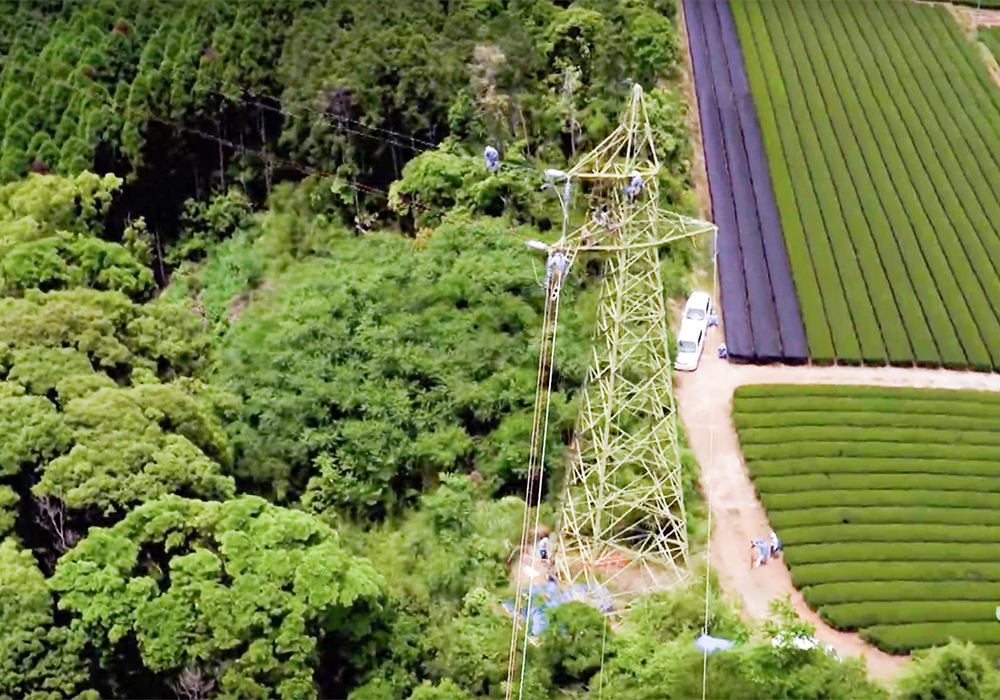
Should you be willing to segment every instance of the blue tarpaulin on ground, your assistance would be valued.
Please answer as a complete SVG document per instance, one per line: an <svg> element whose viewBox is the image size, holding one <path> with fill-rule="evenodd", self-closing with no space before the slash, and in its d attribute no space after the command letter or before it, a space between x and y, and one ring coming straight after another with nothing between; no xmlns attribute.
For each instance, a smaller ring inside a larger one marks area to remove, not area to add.
<svg viewBox="0 0 1000 700"><path fill-rule="evenodd" d="M577 601L590 605L604 613L609 613L614 609L610 593L604 586L589 587L585 584L578 584L562 590L556 581L549 580L538 586L532 586L531 600L525 602L524 608L518 613L523 620L530 615L530 636L540 636L549 626L547 615L548 611L565 603ZM515 614L515 600L510 600L503 603L503 607L509 614Z"/></svg>
<svg viewBox="0 0 1000 700"><path fill-rule="evenodd" d="M713 653L717 651L726 651L733 647L735 643L729 640L717 638L702 634L695 640L695 645L704 652L709 653Z"/></svg>

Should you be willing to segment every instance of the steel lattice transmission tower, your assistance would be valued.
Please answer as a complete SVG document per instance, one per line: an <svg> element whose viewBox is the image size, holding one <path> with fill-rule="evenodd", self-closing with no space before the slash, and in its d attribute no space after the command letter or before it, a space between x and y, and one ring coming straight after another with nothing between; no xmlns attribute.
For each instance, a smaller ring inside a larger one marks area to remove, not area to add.
<svg viewBox="0 0 1000 700"><path fill-rule="evenodd" d="M672 241L717 230L714 225L660 209L657 179L659 164L640 86L634 85L621 125L568 173L569 179L582 183L600 204L589 214L587 223L551 248L565 251L571 260L581 253L599 253L603 259L603 280L591 364L574 441L558 531L555 561L562 579L570 581L584 577L591 583L613 580L630 572L642 572L646 586L657 585L665 574L673 578L679 575L688 551L677 424L668 347L667 320L658 249Z"/></svg>

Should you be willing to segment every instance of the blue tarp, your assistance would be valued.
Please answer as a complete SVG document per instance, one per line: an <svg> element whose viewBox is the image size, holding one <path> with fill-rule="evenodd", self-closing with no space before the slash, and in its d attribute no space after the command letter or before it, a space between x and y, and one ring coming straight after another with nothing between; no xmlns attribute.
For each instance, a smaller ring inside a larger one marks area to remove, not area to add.
<svg viewBox="0 0 1000 700"><path fill-rule="evenodd" d="M702 651L708 653L713 653L717 651L725 651L731 649L735 643L729 640L717 638L702 634L695 640L695 645Z"/></svg>
<svg viewBox="0 0 1000 700"><path fill-rule="evenodd" d="M610 593L603 585L591 588L585 584L579 584L563 589L554 581L550 580L538 586L532 586L532 600L524 604L525 608L518 613L523 620L530 615L530 636L538 636L543 633L549 624L547 616L548 611L565 603L577 601L589 604L604 613L609 613L614 609ZM503 607L509 614L515 614L515 600L510 600L503 603Z"/></svg>

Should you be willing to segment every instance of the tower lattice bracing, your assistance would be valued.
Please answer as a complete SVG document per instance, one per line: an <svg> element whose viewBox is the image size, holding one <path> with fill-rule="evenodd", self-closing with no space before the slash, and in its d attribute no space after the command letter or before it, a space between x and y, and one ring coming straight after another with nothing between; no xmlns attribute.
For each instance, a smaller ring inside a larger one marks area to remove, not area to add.
<svg viewBox="0 0 1000 700"><path fill-rule="evenodd" d="M672 241L715 230L713 225L659 209L657 178L659 166L640 87L635 86L620 127L572 169L568 176L583 185L597 206L589 213L587 223L552 247L575 258L579 253L599 253L603 261L603 279L591 365L571 455L571 464L563 497L555 561L562 579L608 582L626 576L631 582L615 589L657 586L680 575L688 547L677 424L668 347L667 319L658 249Z"/></svg>

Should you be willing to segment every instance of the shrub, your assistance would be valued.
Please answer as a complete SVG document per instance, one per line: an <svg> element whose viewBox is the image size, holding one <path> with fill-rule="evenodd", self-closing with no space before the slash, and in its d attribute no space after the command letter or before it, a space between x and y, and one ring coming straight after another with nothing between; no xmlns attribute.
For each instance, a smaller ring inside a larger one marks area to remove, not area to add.
<svg viewBox="0 0 1000 700"><path fill-rule="evenodd" d="M1000 404L1000 396L993 392L973 390L948 390L924 388L905 388L870 386L832 385L781 385L766 384L741 386L735 392L735 396L742 399L758 398L793 397L797 398L838 397L853 399L888 399L894 401L907 400L956 401L969 401Z"/></svg>
<svg viewBox="0 0 1000 700"><path fill-rule="evenodd" d="M901 409L898 403L892 407L897 410L872 410L866 400L857 410L791 411L783 409L777 412L761 413L739 413L734 416L734 421L738 429L763 428L773 428L791 426L841 426L917 428L1000 431L1000 416L983 415L982 403L934 402L911 402L918 404L936 403L935 412L909 412ZM942 415L942 410L953 414L952 407L968 408L968 413L954 415Z"/></svg>

